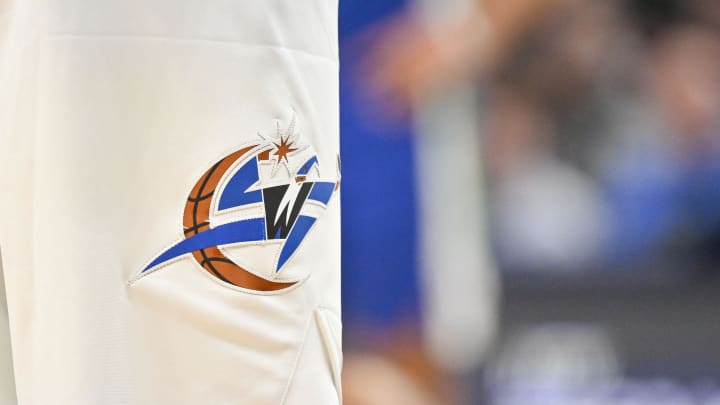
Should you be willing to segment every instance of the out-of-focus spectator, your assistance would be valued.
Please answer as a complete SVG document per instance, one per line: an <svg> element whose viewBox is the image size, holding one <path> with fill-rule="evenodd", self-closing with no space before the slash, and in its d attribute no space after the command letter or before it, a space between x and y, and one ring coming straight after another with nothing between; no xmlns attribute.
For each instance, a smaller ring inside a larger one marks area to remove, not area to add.
<svg viewBox="0 0 720 405"><path fill-rule="evenodd" d="M356 89L362 95L371 130L406 124L416 105L439 100L462 87L475 86L480 101L477 116L481 125L476 138L482 140L484 170L472 171L484 179L494 257L511 282L531 273L553 282L573 280L590 290L596 287L592 280L649 280L663 274L690 281L698 268L711 273L720 265L720 5L714 0L480 0L463 15L432 27L412 8L369 29L375 39L354 66ZM616 398L634 398L626 403L677 403L695 404L681 385L638 379L602 387L603 392L586 383L580 396L600 404ZM652 346L665 330L643 330L645 317L656 309L644 308L633 322L611 313L609 320L647 333L639 346ZM407 396L424 392L411 371L391 356L382 356L395 371L404 370ZM517 356L517 369L533 370L539 382L543 367L525 368L525 355ZM452 192L447 192L447 209L465 210ZM459 147L450 159L476 158L474 145L464 154ZM696 311L686 317L703 331L712 331L694 319L703 315ZM359 369L383 369L385 362L370 362ZM603 309L617 311L611 293ZM621 379L623 362L619 359L613 372ZM586 289L567 293L579 301ZM552 397L539 397L533 403L552 403ZM555 403L578 403L576 395ZM561 314L564 304L559 297L554 309ZM548 351L548 365L559 355ZM436 131L436 136L452 138L453 134ZM458 317L474 308L458 308ZM586 317L598 309L591 302ZM598 345L590 338L588 352ZM508 341L499 341L500 354ZM670 317L675 308L664 308ZM393 134L412 135L414 130Z"/></svg>
<svg viewBox="0 0 720 405"><path fill-rule="evenodd" d="M607 156L603 173L612 209L616 214L612 256L637 261L649 255L674 255L676 259L684 263L707 259L717 261L718 235L720 231L720 141L718 129L720 108L720 41L716 31L689 25L683 25L666 32L653 41L648 55L643 103L637 108L640 113L623 128L618 128L619 141ZM645 126L640 134L631 132Z"/></svg>
<svg viewBox="0 0 720 405"><path fill-rule="evenodd" d="M487 164L491 167L491 181L490 196L493 218L493 231L499 261L506 269L527 270L576 271L587 267L601 252L604 245L606 213L599 194L585 174L568 164L558 160L552 154L549 143L553 127L546 112L531 101L516 95L502 95L495 96L489 111L486 130L488 134Z"/></svg>
<svg viewBox="0 0 720 405"><path fill-rule="evenodd" d="M368 83L381 97L391 101L392 112L405 112L418 101L458 85L466 85L468 77L485 75L499 65L528 31L559 11L573 7L582 0L481 0L463 17L431 32L419 17L412 13L389 20L377 29L384 40L374 50L367 62Z"/></svg>
<svg viewBox="0 0 720 405"><path fill-rule="evenodd" d="M720 100L717 48L718 34L718 8L713 2L694 0L689 2L632 0L597 3L583 0L534 2L513 1L509 2L486 1L465 19L434 32L423 31L422 24L396 19L381 31L386 39L367 63L373 66L369 80L403 110L414 101L464 82L464 76L484 80L489 95L483 112L490 180L494 236L502 266L514 268L543 268L550 270L615 267L637 267L669 255L686 264L696 259L713 260L718 231L717 186L717 119ZM520 102L508 107L507 92Z"/></svg>

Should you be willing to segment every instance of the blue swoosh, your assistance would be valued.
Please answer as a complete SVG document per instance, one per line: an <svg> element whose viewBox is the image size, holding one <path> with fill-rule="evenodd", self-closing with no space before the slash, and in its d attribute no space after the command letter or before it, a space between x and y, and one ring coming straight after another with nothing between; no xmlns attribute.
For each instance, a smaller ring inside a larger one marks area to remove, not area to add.
<svg viewBox="0 0 720 405"><path fill-rule="evenodd" d="M206 248L242 242L257 241L261 241L266 239L265 230L265 223L263 218L256 218L220 225L207 231L199 233L179 242L161 254L146 267L143 272L182 255Z"/></svg>

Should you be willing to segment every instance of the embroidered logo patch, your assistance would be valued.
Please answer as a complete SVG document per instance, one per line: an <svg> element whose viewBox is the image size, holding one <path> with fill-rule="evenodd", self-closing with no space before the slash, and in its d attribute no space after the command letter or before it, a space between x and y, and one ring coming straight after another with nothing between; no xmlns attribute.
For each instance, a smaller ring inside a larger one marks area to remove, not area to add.
<svg viewBox="0 0 720 405"><path fill-rule="evenodd" d="M211 275L234 286L257 291L275 291L285 289L299 282L282 277L282 270L296 252L324 211L339 185L339 162L332 178L322 177L318 156L311 146L303 143L296 132L295 116L286 130L282 132L278 121L276 134L269 136L258 134L258 141L244 147L228 155L209 168L194 185L186 201L183 219L184 237L150 261L137 278L142 277L176 260L190 258Z"/></svg>

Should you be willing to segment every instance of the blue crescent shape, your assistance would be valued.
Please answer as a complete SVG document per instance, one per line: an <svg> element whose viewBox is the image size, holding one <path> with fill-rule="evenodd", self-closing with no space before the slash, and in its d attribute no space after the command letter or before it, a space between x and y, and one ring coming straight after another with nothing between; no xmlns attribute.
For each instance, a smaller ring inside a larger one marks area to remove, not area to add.
<svg viewBox="0 0 720 405"><path fill-rule="evenodd" d="M192 236L181 241L166 250L145 267L142 273L180 256L202 249L237 243L267 240L265 218L261 217L224 224ZM219 198L218 209L223 210L250 204L262 202L262 192L258 190L248 191L248 189L259 181L257 157L253 157L240 168L231 178ZM279 272L282 267L297 249L316 221L316 218L305 215L300 215L286 239L279 256L275 272ZM314 182L308 198L327 206L336 186L335 182ZM298 174L307 174L311 167L318 164L317 156L313 156L299 169Z"/></svg>

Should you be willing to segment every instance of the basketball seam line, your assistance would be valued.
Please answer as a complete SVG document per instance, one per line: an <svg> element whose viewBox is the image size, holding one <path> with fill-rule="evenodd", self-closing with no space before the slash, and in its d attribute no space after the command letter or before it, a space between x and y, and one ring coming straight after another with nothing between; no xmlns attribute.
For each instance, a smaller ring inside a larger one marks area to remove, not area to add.
<svg viewBox="0 0 720 405"><path fill-rule="evenodd" d="M189 202L198 203L207 199L213 196L214 192L214 190L209 193L205 195L197 197L188 197L188 199L187 199Z"/></svg>
<svg viewBox="0 0 720 405"><path fill-rule="evenodd" d="M239 266L226 257L220 250L221 258L209 258L205 249L199 249L200 253L204 260L200 263L201 267L208 269L219 278L225 282L232 285L236 285L221 274L212 263L213 260L227 263L250 274L258 279L260 283L267 284L260 290L265 291L277 291L291 286L297 282L274 282L263 279L251 273L245 269ZM212 195L215 191L214 190L204 197L202 194L210 179L219 166L229 159L227 157L218 162L208 170L195 196L188 197L188 202L193 203L193 225L190 229L194 229L197 236L199 228L203 224L198 224L197 219L198 213L199 201Z"/></svg>

